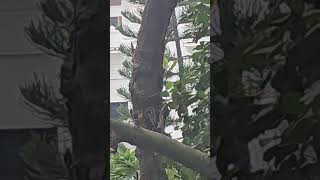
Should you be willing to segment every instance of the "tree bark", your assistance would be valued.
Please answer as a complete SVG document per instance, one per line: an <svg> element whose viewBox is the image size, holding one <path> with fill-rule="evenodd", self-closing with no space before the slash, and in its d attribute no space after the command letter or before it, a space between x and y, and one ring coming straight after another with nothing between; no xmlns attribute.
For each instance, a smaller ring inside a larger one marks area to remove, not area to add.
<svg viewBox="0 0 320 180"><path fill-rule="evenodd" d="M144 148L146 147L153 151L157 152L198 172L203 176L211 180L218 179L220 178L220 175L215 164L215 158L211 157L200 151L192 148L168 137L162 134L142 128L125 123L113 120L111 120L110 125L111 130L115 132L119 142L127 142L134 145Z"/></svg>
<svg viewBox="0 0 320 180"><path fill-rule="evenodd" d="M133 107L133 118L136 125L152 130L156 130L158 126L161 116L160 110L162 105L162 96L161 96L163 85L163 57L165 46L164 42L167 29L171 15L176 5L176 0L148 0L146 4L142 21L138 35L137 46L133 58L134 69L132 79L130 82L129 89L131 94ZM162 179L166 180L167 178L164 167L160 162L158 156L153 151L146 147L141 148L137 148L137 154L140 164L141 180L151 180Z"/></svg>
<svg viewBox="0 0 320 180"><path fill-rule="evenodd" d="M72 41L72 57L62 65L61 74L61 92L67 100L68 116L71 134L72 134L73 152L75 160L74 164L76 171L76 180L102 180L103 176L106 175L105 168L106 163L105 160L108 141L108 121L106 117L107 110L105 101L108 99L107 76L108 71L107 61L108 57L106 53L107 52L108 38L106 23L107 11L107 4L102 0L79 0L75 12L80 15L76 22L76 26Z"/></svg>

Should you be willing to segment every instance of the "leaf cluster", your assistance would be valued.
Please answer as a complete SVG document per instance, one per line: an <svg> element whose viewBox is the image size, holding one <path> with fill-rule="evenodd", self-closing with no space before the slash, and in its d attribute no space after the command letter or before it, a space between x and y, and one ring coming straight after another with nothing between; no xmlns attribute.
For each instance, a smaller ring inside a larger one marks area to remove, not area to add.
<svg viewBox="0 0 320 180"><path fill-rule="evenodd" d="M318 109L318 81L320 77L319 71L313 69L318 65L317 60L319 56L315 47L318 42L319 32L316 27L319 22L317 3L309 1L283 1L279 0L264 4L264 1L232 1L226 2L218 1L221 20L220 24L221 34L216 34L211 40L224 51L224 59L213 61L213 80L215 91L213 102L214 126L214 136L223 138L236 137L241 143L246 144L271 129L275 129L284 122L289 123L285 130L274 140L280 140L280 144L275 145L264 153L264 160L272 164L276 170L283 172L288 176L304 172L303 167L311 167L308 165L315 163L319 152ZM238 148L229 144L234 151L225 151L217 154L221 164L225 162L235 163L245 157L245 154L233 161L226 159L228 153L233 155ZM271 177L278 177L277 173L271 172ZM312 160L305 155L311 153ZM246 167L237 167L244 171ZM219 170L227 174L227 171Z"/></svg>

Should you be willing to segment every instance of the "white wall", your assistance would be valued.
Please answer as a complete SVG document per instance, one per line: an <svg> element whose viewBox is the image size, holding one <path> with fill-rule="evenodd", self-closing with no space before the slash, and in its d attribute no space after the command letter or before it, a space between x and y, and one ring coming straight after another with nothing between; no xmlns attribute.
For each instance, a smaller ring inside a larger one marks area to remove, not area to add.
<svg viewBox="0 0 320 180"><path fill-rule="evenodd" d="M58 87L58 83L56 80L56 73L58 70L59 62L55 61L44 55L36 55L30 56L26 55L12 56L0 57L0 81L2 82L0 90L0 115L1 119L0 124L0 129L25 128L35 128L48 127L49 125L34 116L26 107L23 102L23 98L19 90L19 86L24 84L25 82L33 79L33 72L39 73L39 75L43 74L50 80L55 83L55 87Z"/></svg>
<svg viewBox="0 0 320 180"><path fill-rule="evenodd" d="M30 22L30 19L34 17L37 13L34 2L35 0L30 1L22 0L2 0L0 3L0 80L2 82L0 90L0 119L1 117L0 127L2 129L39 128L50 127L49 123L43 122L28 111L23 103L23 99L18 88L21 85L26 81L32 80L33 72L42 73L50 80L54 82L57 87L58 85L56 78L61 62L42 53L31 45L27 39L24 30L24 26Z"/></svg>
<svg viewBox="0 0 320 180"><path fill-rule="evenodd" d="M121 5L122 6L110 6L110 16L112 17L116 17L121 16L122 18L122 24L124 24L131 28L132 29L136 29L134 30L138 31L139 25L134 23L132 23L128 20L122 16L121 11L123 10L127 10L131 11L136 9L140 5L136 5L128 2L128 0L122 0Z"/></svg>
<svg viewBox="0 0 320 180"><path fill-rule="evenodd" d="M124 55L118 51L112 51L114 52L110 52L110 101L113 102L123 102L128 101L122 98L118 95L116 90L119 88L124 87L128 88L128 86L129 80L126 79L121 76L118 72L118 70L122 68L122 63L124 60Z"/></svg>
<svg viewBox="0 0 320 180"><path fill-rule="evenodd" d="M29 20L37 14L34 4L35 0L28 1L22 0L23 1L15 0L2 0L0 3L0 44L0 53L2 54L23 53L27 53L40 52L31 46L26 37L24 31L24 26L29 23Z"/></svg>

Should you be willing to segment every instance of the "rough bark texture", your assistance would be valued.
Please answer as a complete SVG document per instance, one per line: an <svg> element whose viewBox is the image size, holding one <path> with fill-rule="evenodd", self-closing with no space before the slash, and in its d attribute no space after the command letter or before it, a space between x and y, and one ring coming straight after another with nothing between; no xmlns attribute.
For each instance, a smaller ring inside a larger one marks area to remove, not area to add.
<svg viewBox="0 0 320 180"><path fill-rule="evenodd" d="M157 129L161 117L159 116L162 103L162 99L161 95L163 86L163 56L165 47L164 43L166 31L169 24L171 15L176 5L176 0L148 0L146 4L142 22L138 35L137 47L136 47L133 59L134 69L132 79L130 83L130 89L133 107L133 118L135 121L135 125L143 127L147 129L163 131L163 129ZM148 148L144 147L145 148L137 148L137 154L140 164L141 180L148 180L167 179L167 177L163 166L160 162L158 156Z"/></svg>
<svg viewBox="0 0 320 180"><path fill-rule="evenodd" d="M108 122L106 116L106 101L108 97L107 90L107 86L108 80L106 76L108 72L107 67L107 51L108 35L106 29L107 6L105 1L101 0L80 0L76 10L78 14L81 10L80 16L77 20L76 27L72 41L72 52L73 56L63 64L61 71L61 92L67 100L68 114L70 129L72 136L73 150L76 175L75 180L102 180L105 169L105 159L107 145L108 141L107 137L108 133ZM88 9L83 9L84 6Z"/></svg>

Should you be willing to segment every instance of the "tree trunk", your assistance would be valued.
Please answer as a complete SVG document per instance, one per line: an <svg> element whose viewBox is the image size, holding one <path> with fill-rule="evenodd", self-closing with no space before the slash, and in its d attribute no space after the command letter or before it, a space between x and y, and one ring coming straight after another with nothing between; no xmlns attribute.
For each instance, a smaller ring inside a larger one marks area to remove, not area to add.
<svg viewBox="0 0 320 180"><path fill-rule="evenodd" d="M129 86L131 94L133 107L133 118L136 125L152 130L156 130L161 118L160 110L162 105L162 96L161 96L163 85L163 57L165 46L164 42L167 29L171 15L176 5L176 0L148 0L146 4L144 13L140 29L138 35L137 46L133 58L134 69L132 79ZM140 164L141 180L153 180L162 179L166 180L167 178L164 167L161 163L158 156L151 150L145 147L141 148L137 148L137 154Z"/></svg>
<svg viewBox="0 0 320 180"><path fill-rule="evenodd" d="M102 0L80 0L75 9L80 16L76 21L76 28L72 40L72 53L73 57L70 57L70 61L66 61L63 65L61 71L61 92L67 100L68 115L73 146L73 152L75 160L74 164L76 171L76 180L102 180L103 176L106 175L105 168L106 151L108 139L108 122L106 116L106 101L108 97L107 78L108 69L107 68L107 61L108 57L106 53L108 40L108 35L106 30L107 4ZM82 11L84 6L88 9Z"/></svg>

